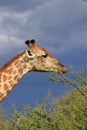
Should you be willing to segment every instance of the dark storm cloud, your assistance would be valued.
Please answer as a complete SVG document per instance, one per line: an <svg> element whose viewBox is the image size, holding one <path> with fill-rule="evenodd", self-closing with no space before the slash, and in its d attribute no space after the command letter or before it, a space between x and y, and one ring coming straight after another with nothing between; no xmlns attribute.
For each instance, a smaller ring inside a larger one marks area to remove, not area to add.
<svg viewBox="0 0 87 130"><path fill-rule="evenodd" d="M47 1L48 0L12 0L14 1L10 0L5 0L7 1L3 0L0 0L0 7L3 7L1 8L7 9L12 11L21 12L32 9L43 4L43 3Z"/></svg>
<svg viewBox="0 0 87 130"><path fill-rule="evenodd" d="M14 1L9 0L5 1L0 1L0 7L1 5L0 14L0 40L5 44L0 45L2 47L1 48L8 44L11 42L17 46L24 42L24 40L33 38L37 40L41 46L46 46L51 51L57 54L61 54L62 55L67 53L76 48L87 48L87 42L86 44L87 38L87 6L86 2L83 2L79 0L53 0L37 0L27 1L29 0L23 1L24 0Z"/></svg>

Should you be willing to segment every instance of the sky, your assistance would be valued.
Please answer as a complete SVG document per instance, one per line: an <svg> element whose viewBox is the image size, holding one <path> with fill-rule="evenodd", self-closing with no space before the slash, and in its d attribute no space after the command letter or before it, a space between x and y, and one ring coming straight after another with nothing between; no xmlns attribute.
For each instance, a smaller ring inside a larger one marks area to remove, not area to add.
<svg viewBox="0 0 87 130"><path fill-rule="evenodd" d="M69 65L73 65L75 69L83 68L86 67L87 63L86 57L87 53L87 1L85 0L30 0L13 0L15 1L9 0L0 0L0 66L1 66L8 61L14 56L16 55L27 48L25 44L24 45L25 40L30 39L28 40L34 39L36 40L39 46L47 48L51 53L54 56L60 61L69 69ZM29 104L33 106L37 100L40 104L43 100L43 98L47 93L49 88L50 89L51 89L52 94L59 97L69 90L69 88L65 86L61 87L60 88L60 84L52 83L54 82L49 81L50 75L49 73L40 73L30 72L30 73L23 77L21 80L12 91L1 104L3 106L7 108L9 108L13 105L11 104L14 103L19 107L23 104Z"/></svg>

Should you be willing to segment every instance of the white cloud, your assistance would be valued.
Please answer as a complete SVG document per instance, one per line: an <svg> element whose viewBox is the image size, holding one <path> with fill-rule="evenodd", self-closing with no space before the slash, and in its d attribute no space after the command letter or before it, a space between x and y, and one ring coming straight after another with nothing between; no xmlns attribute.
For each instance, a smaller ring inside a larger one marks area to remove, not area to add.
<svg viewBox="0 0 87 130"><path fill-rule="evenodd" d="M1 55L5 54L9 52L9 53L12 52L13 52L17 47L19 51L20 50L22 45L23 41L14 37L10 36L12 37L10 37L6 35L2 35L1 33L0 38L0 55Z"/></svg>

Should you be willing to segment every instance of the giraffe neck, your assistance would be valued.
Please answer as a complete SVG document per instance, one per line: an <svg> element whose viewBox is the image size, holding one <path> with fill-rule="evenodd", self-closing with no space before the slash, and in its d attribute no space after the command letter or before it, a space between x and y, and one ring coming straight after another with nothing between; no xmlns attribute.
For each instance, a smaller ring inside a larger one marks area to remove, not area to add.
<svg viewBox="0 0 87 130"><path fill-rule="evenodd" d="M30 64L30 67L28 62L27 64L27 59L25 57L25 52L24 52L20 54L15 57L3 66L0 70L0 102L4 99L13 88L18 82L22 77L23 75L30 71L31 71L32 68ZM27 66L28 63L28 68Z"/></svg>

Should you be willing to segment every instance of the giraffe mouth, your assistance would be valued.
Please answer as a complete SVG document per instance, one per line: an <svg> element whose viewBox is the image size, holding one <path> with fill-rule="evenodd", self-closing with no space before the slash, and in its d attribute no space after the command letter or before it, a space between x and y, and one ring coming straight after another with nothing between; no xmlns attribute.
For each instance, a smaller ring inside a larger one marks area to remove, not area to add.
<svg viewBox="0 0 87 130"><path fill-rule="evenodd" d="M61 71L59 72L63 74L67 72L67 69L65 68L61 70Z"/></svg>
<svg viewBox="0 0 87 130"><path fill-rule="evenodd" d="M53 68L52 67L51 72L56 72L60 74L64 74L68 71L67 70L66 68L61 69L57 68Z"/></svg>
<svg viewBox="0 0 87 130"><path fill-rule="evenodd" d="M61 69L53 67L53 68L48 69L50 68L48 68L43 70L44 69L41 70L40 68L39 72L55 72L60 74L64 74L68 71L67 70L66 68ZM34 72L38 72L38 70L37 69L33 69Z"/></svg>

